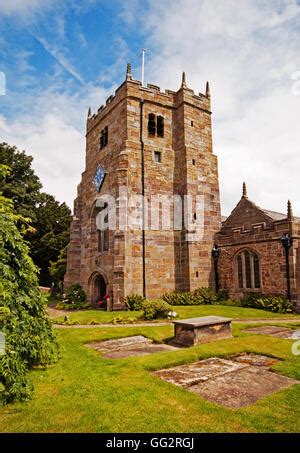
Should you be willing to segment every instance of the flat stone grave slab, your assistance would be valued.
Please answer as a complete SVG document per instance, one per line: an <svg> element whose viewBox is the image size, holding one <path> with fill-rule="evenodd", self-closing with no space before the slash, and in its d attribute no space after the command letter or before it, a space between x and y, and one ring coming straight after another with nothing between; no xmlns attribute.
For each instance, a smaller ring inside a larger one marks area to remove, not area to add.
<svg viewBox="0 0 300 453"><path fill-rule="evenodd" d="M259 355L258 358L254 358L254 354L239 354L228 359L212 358L200 361L195 363L167 369L154 372L153 374L168 382L185 388L192 392L200 395L204 398L214 403L227 407L235 409L253 404L259 399L280 390L300 382L275 373L268 370L268 367L277 362L278 360Z"/></svg>
<svg viewBox="0 0 300 453"><path fill-rule="evenodd" d="M103 357L107 358L116 359L124 358L132 356L141 356L155 353L160 352L169 351L173 351L178 349L172 346L164 344L154 344L152 340L147 338L139 335L135 336L103 341L88 344L87 346L101 352Z"/></svg>
<svg viewBox="0 0 300 453"><path fill-rule="evenodd" d="M240 353L230 357L230 360L232 360L236 362L243 363L249 365L263 367L269 368L273 365L279 362L279 360L274 358L257 354L253 353Z"/></svg>
<svg viewBox="0 0 300 453"><path fill-rule="evenodd" d="M279 338L292 339L296 339L294 340L300 339L300 329L294 330L285 327L267 326L259 326L261 327L250 328L243 331L249 333L254 333L263 335L267 335Z"/></svg>
<svg viewBox="0 0 300 453"><path fill-rule="evenodd" d="M182 320L173 321L175 328L175 336L171 344L177 344L185 346L191 346L223 339L230 338L232 337L231 328L231 319L217 316L204 316L206 317L193 318Z"/></svg>

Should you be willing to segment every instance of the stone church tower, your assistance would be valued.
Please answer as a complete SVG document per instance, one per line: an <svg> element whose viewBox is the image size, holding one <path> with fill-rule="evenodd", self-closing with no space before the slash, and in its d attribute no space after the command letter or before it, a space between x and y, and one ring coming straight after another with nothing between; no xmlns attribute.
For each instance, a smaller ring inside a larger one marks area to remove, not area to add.
<svg viewBox="0 0 300 453"><path fill-rule="evenodd" d="M107 293L111 296L114 310L122 307L126 295L136 293L151 298L159 297L165 292L177 289L190 290L203 286L214 286L214 276L211 253L215 235L220 230L221 224L217 161L212 149L211 112L210 92L208 83L205 94L195 94L187 85L184 73L181 86L177 92L168 90L161 92L159 87L148 84L146 88L138 81L132 78L130 65L127 66L126 79L116 91L93 116L89 110L87 121L85 170L78 188L78 195L75 201L65 280L65 288L74 283L81 283L90 301L94 304ZM107 195L115 200L117 219L115 227L102 231L97 227L96 218L100 209L96 200ZM135 222L127 220L134 212L132 200L141 195L146 196L138 204L142 217ZM184 201L180 210L174 215L175 200ZM173 199L169 213L164 206L164 201ZM188 216L192 221L188 225L181 221ZM179 225L175 227L175 216ZM152 202L158 195L159 201ZM170 213L170 226L167 220Z"/></svg>

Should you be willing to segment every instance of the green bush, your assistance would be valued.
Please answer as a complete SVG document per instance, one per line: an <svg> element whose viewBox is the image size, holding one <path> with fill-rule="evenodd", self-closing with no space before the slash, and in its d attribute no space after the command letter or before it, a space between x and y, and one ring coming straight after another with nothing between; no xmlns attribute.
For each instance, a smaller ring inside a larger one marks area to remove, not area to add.
<svg viewBox="0 0 300 453"><path fill-rule="evenodd" d="M217 302L219 305L226 306L230 306L241 307L241 302L238 300L231 299L227 299L225 300L221 300Z"/></svg>
<svg viewBox="0 0 300 453"><path fill-rule="evenodd" d="M125 299L125 304L128 310L133 311L138 311L142 309L142 305L145 301L146 300L143 296L135 294L131 294L133 295L128 295Z"/></svg>
<svg viewBox="0 0 300 453"><path fill-rule="evenodd" d="M246 307L250 307L270 311L276 313L285 313L292 312L292 305L286 297L280 296L264 295L247 293L241 301L241 304Z"/></svg>
<svg viewBox="0 0 300 453"><path fill-rule="evenodd" d="M216 304L217 300L217 295L215 291L209 288L201 287L203 288L199 288L194 291L193 296L195 301L195 305L207 305Z"/></svg>
<svg viewBox="0 0 300 453"><path fill-rule="evenodd" d="M133 317L129 317L117 316L113 318L111 322L115 325L116 324L132 324L136 322L137 320L137 318Z"/></svg>
<svg viewBox="0 0 300 453"><path fill-rule="evenodd" d="M240 305L246 307L255 307L257 298L258 299L264 297L263 294L259 293L254 293L248 292L250 293L245 293L243 297L240 301Z"/></svg>
<svg viewBox="0 0 300 453"><path fill-rule="evenodd" d="M168 317L168 313L172 311L172 307L162 299L155 299L151 300L148 300L144 301L142 305L143 315L144 319L149 320L160 318L166 318Z"/></svg>
<svg viewBox="0 0 300 453"><path fill-rule="evenodd" d="M225 301L229 300L229 293L227 289L222 289L218 291L217 296L217 301L223 303L221 302Z"/></svg>
<svg viewBox="0 0 300 453"><path fill-rule="evenodd" d="M207 288L197 288L193 293L189 292L177 291L166 293L161 298L166 302L171 305L194 305L211 304L215 304L219 300L224 300L221 298L226 296L224 294L220 295L219 299L218 299L217 295L213 289Z"/></svg>
<svg viewBox="0 0 300 453"><path fill-rule="evenodd" d="M90 304L85 302L86 300L86 296L84 291L80 285L78 284L72 284L67 290L65 295L64 296L63 300L56 305L56 308L61 309L71 310L78 309L86 309L91 307L91 305Z"/></svg>
<svg viewBox="0 0 300 453"><path fill-rule="evenodd" d="M66 298L69 304L70 303L81 303L85 302L86 298L86 297L85 293L80 284L73 284L67 289L66 294Z"/></svg>
<svg viewBox="0 0 300 453"><path fill-rule="evenodd" d="M162 297L163 300L170 305L194 305L194 298L191 292L185 292L176 290L176 291L165 293Z"/></svg>
<svg viewBox="0 0 300 453"><path fill-rule="evenodd" d="M3 277L0 282L0 331L5 334L6 346L6 353L0 356L0 402L8 403L14 401L28 399L31 395L33 387L28 377L28 371L34 367L40 365L44 366L57 360L57 346L51 324L46 312L46 298L42 295L38 285L37 270L29 254L29 248L23 237L25 233L28 220L15 213L13 202L0 194L0 273ZM0 166L0 174L3 174L3 166Z"/></svg>

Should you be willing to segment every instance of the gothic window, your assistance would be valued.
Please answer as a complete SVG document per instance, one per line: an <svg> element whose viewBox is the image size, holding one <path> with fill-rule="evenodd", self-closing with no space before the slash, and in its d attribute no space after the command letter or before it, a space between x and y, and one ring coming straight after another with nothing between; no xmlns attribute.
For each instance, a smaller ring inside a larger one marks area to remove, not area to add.
<svg viewBox="0 0 300 453"><path fill-rule="evenodd" d="M102 228L101 225L98 225L97 233L98 235L98 239L97 237L98 244L97 249L99 253L103 252L107 252L109 248L109 239L108 218L108 212L104 217L103 221L104 225L104 226L108 226L106 228ZM104 208L103 206L100 210L100 214L103 209L107 209L107 203L105 203Z"/></svg>
<svg viewBox="0 0 300 453"><path fill-rule="evenodd" d="M260 288L260 274L259 263L259 259L257 255L255 253L253 256L254 278L254 284L255 288Z"/></svg>
<svg viewBox="0 0 300 453"><path fill-rule="evenodd" d="M238 275L238 284L239 288L243 288L243 272L242 259L241 255L238 255L237 259Z"/></svg>
<svg viewBox="0 0 300 453"><path fill-rule="evenodd" d="M162 116L158 116L157 119L157 136L160 137L164 137L164 118Z"/></svg>
<svg viewBox="0 0 300 453"><path fill-rule="evenodd" d="M237 257L236 262L237 284L240 289L258 289L261 287L260 278L260 266L259 259L258 255L250 251L242 251Z"/></svg>
<svg viewBox="0 0 300 453"><path fill-rule="evenodd" d="M98 229L97 231L98 235L98 252L101 252L102 250L102 234L101 236L102 231Z"/></svg>
<svg viewBox="0 0 300 453"><path fill-rule="evenodd" d="M155 136L156 130L156 126L155 115L152 113L150 113L148 119L148 131L149 135L154 136Z"/></svg>
<svg viewBox="0 0 300 453"><path fill-rule="evenodd" d="M109 233L108 226L103 232L103 251L108 251L108 231ZM107 214L104 219L105 224L109 223L108 222L108 214Z"/></svg>
<svg viewBox="0 0 300 453"><path fill-rule="evenodd" d="M245 264L245 270L246 284L246 288L251 288L251 271L250 256L249 252L245 252L244 254Z"/></svg>

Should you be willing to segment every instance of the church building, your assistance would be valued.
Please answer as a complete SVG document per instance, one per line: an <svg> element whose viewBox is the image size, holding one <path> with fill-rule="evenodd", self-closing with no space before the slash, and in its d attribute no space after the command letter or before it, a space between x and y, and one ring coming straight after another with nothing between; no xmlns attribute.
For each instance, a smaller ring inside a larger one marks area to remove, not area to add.
<svg viewBox="0 0 300 453"><path fill-rule="evenodd" d="M202 286L228 290L230 296L240 298L246 291L278 295L287 295L300 311L300 219L294 217L290 202L287 214L280 214L259 208L248 199L246 185L241 200L227 219L221 219L217 157L213 154L212 141L210 89L208 82L204 94L195 92L188 87L184 72L179 90L161 92L159 87L149 84L145 87L131 76L131 68L128 63L125 81L94 115L89 109L87 120L85 167L75 200L64 288L78 282L85 291L90 302L96 303L108 294L114 310L123 308L125 297L130 294L141 294L148 298L157 298L166 292L176 290L191 291Z"/></svg>

